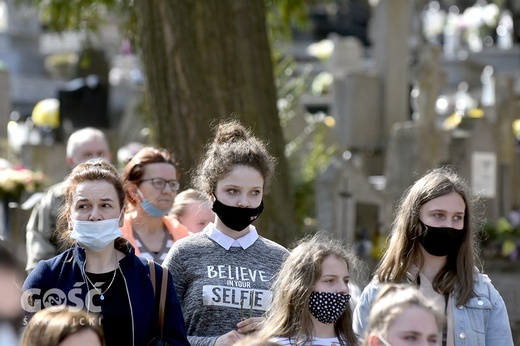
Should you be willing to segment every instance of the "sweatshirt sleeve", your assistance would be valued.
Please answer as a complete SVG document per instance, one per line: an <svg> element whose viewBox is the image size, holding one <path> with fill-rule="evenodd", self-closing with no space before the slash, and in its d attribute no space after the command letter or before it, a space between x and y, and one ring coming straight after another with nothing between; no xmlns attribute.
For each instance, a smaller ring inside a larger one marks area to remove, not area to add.
<svg viewBox="0 0 520 346"><path fill-rule="evenodd" d="M189 336L188 339L192 346L212 346L215 344L218 337L211 337L193 336Z"/></svg>
<svg viewBox="0 0 520 346"><path fill-rule="evenodd" d="M184 274L184 270L183 261L181 255L182 250L179 250L175 243L170 249L163 263L163 266L167 267L172 276L175 288L179 301L183 301L186 288L186 277Z"/></svg>
<svg viewBox="0 0 520 346"><path fill-rule="evenodd" d="M186 282L187 275L184 268L183 264L186 260L182 258L181 254L183 250L174 245L170 250L168 254L163 263L163 265L167 267L172 275L173 281L178 298L179 301L183 301L186 290L187 280ZM218 336L213 337L193 336L188 336L189 343L194 346L213 346L217 340Z"/></svg>

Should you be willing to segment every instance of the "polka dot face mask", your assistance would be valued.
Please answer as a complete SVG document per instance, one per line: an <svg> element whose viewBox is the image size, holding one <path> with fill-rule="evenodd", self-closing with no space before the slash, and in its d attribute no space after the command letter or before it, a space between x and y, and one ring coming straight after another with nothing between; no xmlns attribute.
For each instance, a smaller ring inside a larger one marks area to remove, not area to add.
<svg viewBox="0 0 520 346"><path fill-rule="evenodd" d="M313 291L309 298L309 309L313 317L315 317L320 323L328 324L335 323L345 311L351 296L348 294L329 292L319 292Z"/></svg>

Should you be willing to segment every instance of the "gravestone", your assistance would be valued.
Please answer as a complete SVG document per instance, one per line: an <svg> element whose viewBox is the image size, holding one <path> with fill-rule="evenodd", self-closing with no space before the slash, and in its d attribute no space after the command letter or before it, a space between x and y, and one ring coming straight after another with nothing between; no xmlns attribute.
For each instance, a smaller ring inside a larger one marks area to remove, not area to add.
<svg viewBox="0 0 520 346"><path fill-rule="evenodd" d="M411 11L410 0L393 0L391 1L379 1L372 14L370 37L373 44L373 52L376 63L376 74L381 77L382 89L381 95L383 115L383 135L385 140L390 133L393 124L409 119L409 86L408 63L409 42L411 23Z"/></svg>
<svg viewBox="0 0 520 346"><path fill-rule="evenodd" d="M334 92L331 112L336 120L336 125L335 129L342 149L373 149L381 146L381 138L383 134L382 119L380 79L374 74L369 71L364 71L358 70L349 72L340 77L334 79Z"/></svg>
<svg viewBox="0 0 520 346"><path fill-rule="evenodd" d="M9 75L8 70L0 66L0 137L3 138L7 138L7 124L9 121L9 117L11 110L10 92L9 81ZM0 60L0 65L3 63Z"/></svg>
<svg viewBox="0 0 520 346"><path fill-rule="evenodd" d="M475 193L480 195L485 198L484 202L485 206L485 217L489 220L498 220L499 214L497 199L498 168L497 163L497 148L496 127L485 118L465 118L459 127L460 129L454 132L449 148L450 158L449 162L453 164L461 175L468 180Z"/></svg>
<svg viewBox="0 0 520 346"><path fill-rule="evenodd" d="M334 158L324 172L317 177L315 184L315 202L318 228L330 232L340 239L345 239L349 245L354 245L357 233L360 233L363 229L367 229L371 232L376 232L385 227L386 203L384 195L369 184L365 175L355 164L355 158L346 159L340 158ZM374 206L377 210L377 218L369 221L360 216L356 217L356 211L359 206ZM365 224L360 224L360 220L364 220Z"/></svg>

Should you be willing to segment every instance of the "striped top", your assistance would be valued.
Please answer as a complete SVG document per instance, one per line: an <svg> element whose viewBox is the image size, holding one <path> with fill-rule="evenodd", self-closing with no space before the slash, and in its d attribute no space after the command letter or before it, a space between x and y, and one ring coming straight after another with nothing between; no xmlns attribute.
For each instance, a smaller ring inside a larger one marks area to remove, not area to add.
<svg viewBox="0 0 520 346"><path fill-rule="evenodd" d="M154 252L148 249L148 248L141 239L138 232L134 232L135 242L136 240L136 246L139 250L140 254L138 255L145 258L154 260L155 262L162 263L166 257L167 254L174 242L170 234L165 230L165 235L163 243L159 252Z"/></svg>

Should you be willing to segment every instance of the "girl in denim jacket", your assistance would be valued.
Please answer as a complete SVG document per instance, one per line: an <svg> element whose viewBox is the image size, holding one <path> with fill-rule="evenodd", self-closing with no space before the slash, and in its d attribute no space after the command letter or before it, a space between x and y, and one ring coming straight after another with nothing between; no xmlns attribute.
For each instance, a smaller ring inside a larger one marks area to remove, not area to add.
<svg viewBox="0 0 520 346"><path fill-rule="evenodd" d="M505 346L513 345L512 336L507 312L504 301L487 276L479 272L474 265L478 261L474 236L475 228L471 201L468 186L459 175L446 168L439 168L431 171L413 184L405 193L399 204L389 237L388 246L377 268L373 280L364 290L354 312L354 330L360 338L364 338L371 305L382 283L388 282L399 283L407 282L417 286L425 296L433 300L438 308L444 311L447 322L443 329L442 345L453 346L469 345L474 346L496 345Z"/></svg>

